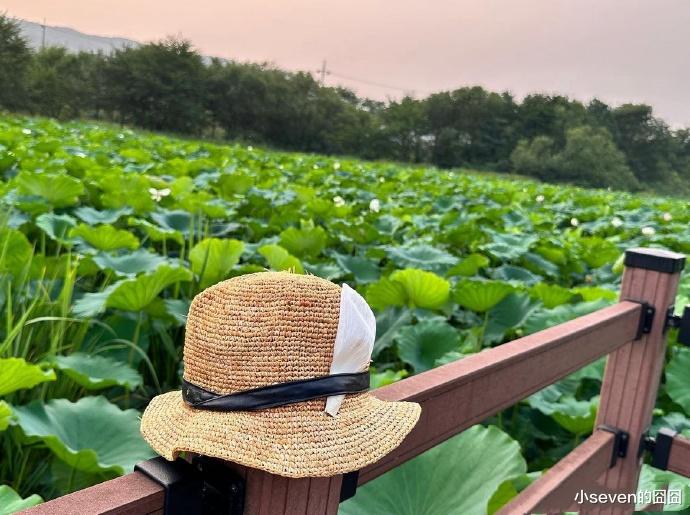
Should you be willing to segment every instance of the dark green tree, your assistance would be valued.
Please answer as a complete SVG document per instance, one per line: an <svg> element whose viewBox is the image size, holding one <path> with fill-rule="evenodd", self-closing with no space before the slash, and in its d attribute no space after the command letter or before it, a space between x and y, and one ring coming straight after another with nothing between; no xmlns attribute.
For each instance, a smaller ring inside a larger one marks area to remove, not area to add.
<svg viewBox="0 0 690 515"><path fill-rule="evenodd" d="M31 52L26 41L22 38L18 22L4 14L0 13L0 106L12 110L22 110L26 108L26 76L31 58Z"/></svg>
<svg viewBox="0 0 690 515"><path fill-rule="evenodd" d="M116 51L110 59L105 70L107 89L108 107L118 121L134 124L148 129L198 134L204 127L207 120L205 108L205 80L207 71L199 53L194 50L189 41L171 38L164 41Z"/></svg>
<svg viewBox="0 0 690 515"><path fill-rule="evenodd" d="M27 83L29 94L29 107L32 112L57 118L65 119L83 116L97 118L103 94L100 78L104 65L103 55L82 52L78 54L70 53L61 47L48 47L37 52L32 60L27 76Z"/></svg>

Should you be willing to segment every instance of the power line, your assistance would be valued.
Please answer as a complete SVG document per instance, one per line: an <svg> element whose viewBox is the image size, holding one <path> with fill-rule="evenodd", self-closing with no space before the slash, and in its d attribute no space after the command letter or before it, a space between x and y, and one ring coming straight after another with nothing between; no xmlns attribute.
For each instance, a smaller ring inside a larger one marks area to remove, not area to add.
<svg viewBox="0 0 690 515"><path fill-rule="evenodd" d="M433 94L433 91L425 90L417 88L406 88L398 86L370 80L358 78L351 76L338 73L331 71L327 71L331 75L343 79L368 85L386 89L391 89L399 91L406 93L413 92L411 93L419 92L425 94Z"/></svg>
<svg viewBox="0 0 690 515"><path fill-rule="evenodd" d="M325 79L327 75L331 75L335 77L349 81L355 82L381 88L391 90L396 90L413 96L417 92L425 94L433 94L433 91L423 90L416 88L407 88L375 81L355 77L335 72L327 68L327 61L324 59L320 68L316 72L318 75L321 86L325 85Z"/></svg>

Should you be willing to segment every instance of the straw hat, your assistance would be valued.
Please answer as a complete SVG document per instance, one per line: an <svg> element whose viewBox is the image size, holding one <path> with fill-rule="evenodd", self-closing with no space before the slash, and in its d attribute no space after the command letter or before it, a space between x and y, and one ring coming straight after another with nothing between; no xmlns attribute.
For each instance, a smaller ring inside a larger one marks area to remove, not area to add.
<svg viewBox="0 0 690 515"><path fill-rule="evenodd" d="M400 444L417 422L421 409L416 403L383 401L366 392L368 384L368 368L375 331L375 319L364 299L346 285L340 287L319 277L281 272L263 272L236 277L212 286L195 297L190 308L185 337L183 391L175 391L154 397L142 416L141 432L153 449L168 460L174 460L180 452L186 451L219 458L287 477L311 477L330 476L357 470L380 459Z"/></svg>

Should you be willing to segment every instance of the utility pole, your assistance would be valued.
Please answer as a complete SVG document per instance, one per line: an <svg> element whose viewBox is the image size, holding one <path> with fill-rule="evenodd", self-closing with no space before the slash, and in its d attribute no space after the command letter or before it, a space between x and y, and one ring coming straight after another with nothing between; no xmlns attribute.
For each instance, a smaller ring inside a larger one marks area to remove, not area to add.
<svg viewBox="0 0 690 515"><path fill-rule="evenodd" d="M42 50L45 49L46 29L46 20L44 17L43 24L41 25L42 29L42 37L41 48Z"/></svg>
<svg viewBox="0 0 690 515"><path fill-rule="evenodd" d="M323 86L325 83L325 77L328 72L327 69L327 62L325 59L322 61L322 65L320 71L320 84Z"/></svg>

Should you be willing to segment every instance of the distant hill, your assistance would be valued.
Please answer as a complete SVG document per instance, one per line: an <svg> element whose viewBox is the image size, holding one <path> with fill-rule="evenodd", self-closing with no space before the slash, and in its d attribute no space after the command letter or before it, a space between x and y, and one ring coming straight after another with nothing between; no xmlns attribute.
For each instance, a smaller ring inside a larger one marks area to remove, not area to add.
<svg viewBox="0 0 690 515"><path fill-rule="evenodd" d="M99 52L110 53L115 50L128 46L140 46L138 42L124 38L100 36L85 34L70 28L64 27L50 26L46 25L45 32L45 46L58 46L63 47L72 52L86 51L87 52ZM22 33L29 43L32 48L39 49L42 45L43 31L41 24L23 20L18 20Z"/></svg>

